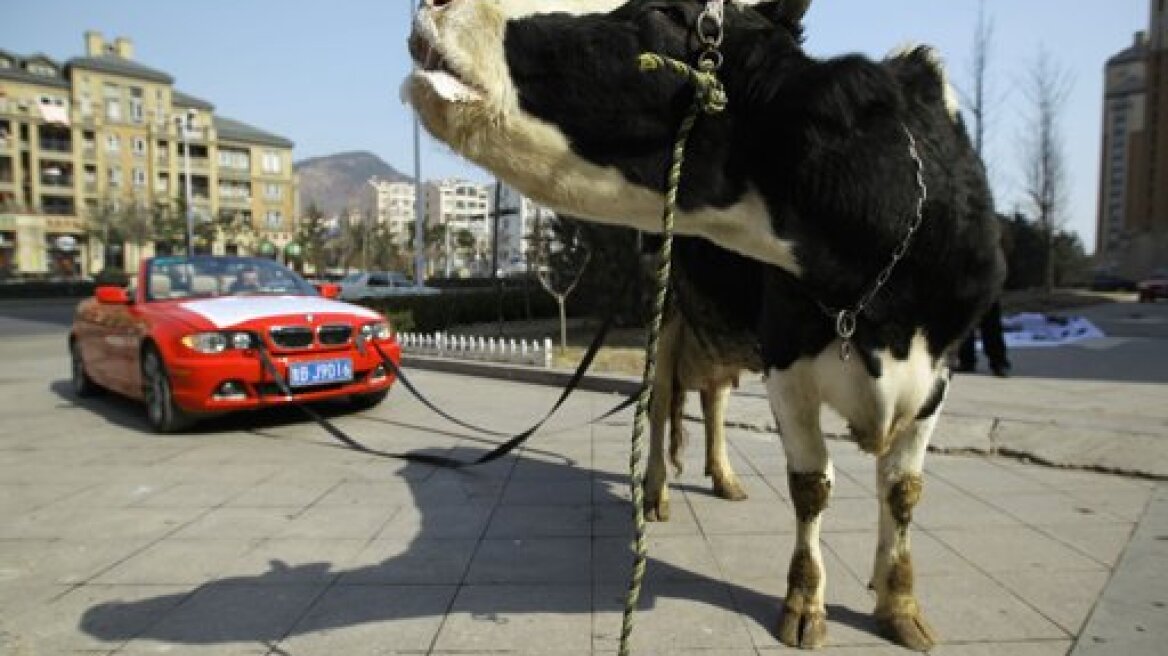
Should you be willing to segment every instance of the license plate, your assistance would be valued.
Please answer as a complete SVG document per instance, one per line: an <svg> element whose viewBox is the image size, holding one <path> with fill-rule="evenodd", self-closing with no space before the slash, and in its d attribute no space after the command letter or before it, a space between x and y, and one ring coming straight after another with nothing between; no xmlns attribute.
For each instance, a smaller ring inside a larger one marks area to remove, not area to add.
<svg viewBox="0 0 1168 656"><path fill-rule="evenodd" d="M330 359L291 363L288 369L290 387L306 387L341 382L350 382L353 378L353 371L351 359Z"/></svg>

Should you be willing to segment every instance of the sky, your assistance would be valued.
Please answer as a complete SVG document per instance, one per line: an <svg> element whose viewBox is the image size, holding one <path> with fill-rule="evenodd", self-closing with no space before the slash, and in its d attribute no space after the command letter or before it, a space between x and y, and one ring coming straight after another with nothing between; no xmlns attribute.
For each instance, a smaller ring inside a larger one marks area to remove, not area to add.
<svg viewBox="0 0 1168 656"><path fill-rule="evenodd" d="M132 40L137 62L171 74L179 90L211 102L219 113L294 140L296 160L354 150L370 150L400 171L413 175L413 118L399 98L399 88L411 65L405 46L413 0L204 0L198 3L154 0L0 0L0 48L22 55L41 53L61 62L84 54L83 32L96 29L109 40L122 35ZM1043 49L1071 82L1070 92L1060 117L1070 190L1066 228L1078 232L1089 252L1094 245L1101 125L1103 68L1106 59L1131 45L1134 32L1148 28L1149 0L1068 3L1064 0L984 0L986 16L993 28L987 79L994 93L985 154L999 211L1024 210L1022 148L1032 113L1025 79ZM935 47L946 61L952 83L960 90L972 87L973 42L981 0L817 0L806 17L807 53L823 58L857 51L877 58L904 44L925 43ZM486 183L490 176L423 133L421 153L423 179L459 177Z"/></svg>

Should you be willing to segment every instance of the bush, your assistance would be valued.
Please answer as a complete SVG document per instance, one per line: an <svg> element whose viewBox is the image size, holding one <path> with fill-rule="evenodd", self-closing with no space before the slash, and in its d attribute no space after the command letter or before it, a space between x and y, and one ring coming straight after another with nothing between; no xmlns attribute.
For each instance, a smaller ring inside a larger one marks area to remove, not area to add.
<svg viewBox="0 0 1168 656"><path fill-rule="evenodd" d="M113 285L116 286L126 286L129 282L129 277L123 269L116 267L107 267L94 276L94 282L95 286Z"/></svg>
<svg viewBox="0 0 1168 656"><path fill-rule="evenodd" d="M493 290L478 289L465 291L447 291L437 295L405 295L391 298L366 300L359 303L389 316L397 332L424 332L445 331L457 325L495 321L499 317L500 299ZM506 289L501 296L501 308L504 321L512 321L556 317L557 311L554 300L540 289L531 289L526 298L523 289Z"/></svg>

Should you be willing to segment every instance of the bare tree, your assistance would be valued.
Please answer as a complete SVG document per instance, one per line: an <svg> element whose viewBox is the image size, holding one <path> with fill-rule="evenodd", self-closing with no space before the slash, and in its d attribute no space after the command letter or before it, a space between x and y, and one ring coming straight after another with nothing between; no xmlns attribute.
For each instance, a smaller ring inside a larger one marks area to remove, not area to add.
<svg viewBox="0 0 1168 656"><path fill-rule="evenodd" d="M1067 70L1054 61L1044 48L1038 54L1027 75L1025 92L1031 108L1026 134L1022 137L1024 180L1024 194L1032 212L1039 225L1044 241L1045 265L1044 288L1049 292L1055 284L1055 235L1066 222L1065 214L1068 197L1068 182L1061 121L1072 84Z"/></svg>
<svg viewBox="0 0 1168 656"><path fill-rule="evenodd" d="M585 241L581 239L577 228L573 225L571 238L558 240L554 245L540 225L541 221L538 217L533 232L534 238L535 272L541 285L557 302L560 322L560 348L562 353L567 349L566 301L581 280L591 258L591 250Z"/></svg>
<svg viewBox="0 0 1168 656"><path fill-rule="evenodd" d="M986 18L985 1L981 0L979 4L978 22L975 30L972 57L970 64L970 76L971 88L962 92L964 104L969 107L969 111L972 117L974 145L976 151L985 161L985 137L989 124L992 105L987 98L995 95L988 77L991 59L991 49L994 31L993 21Z"/></svg>

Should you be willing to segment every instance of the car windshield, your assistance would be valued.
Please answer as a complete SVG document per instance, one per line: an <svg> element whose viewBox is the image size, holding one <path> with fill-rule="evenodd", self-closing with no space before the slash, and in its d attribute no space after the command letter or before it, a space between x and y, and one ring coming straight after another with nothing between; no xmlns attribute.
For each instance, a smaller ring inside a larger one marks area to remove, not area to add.
<svg viewBox="0 0 1168 656"><path fill-rule="evenodd" d="M351 273L342 278L340 281L343 284L353 284L359 282L364 274L359 272L357 273Z"/></svg>
<svg viewBox="0 0 1168 656"><path fill-rule="evenodd" d="M148 300L162 300L188 298L201 298L232 295L269 294L282 295L318 295L318 290L298 275L275 261L262 258L197 256L193 257L158 257L149 261L146 278Z"/></svg>

